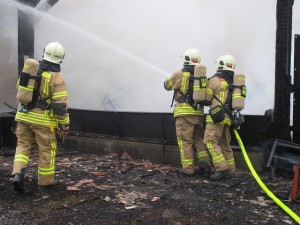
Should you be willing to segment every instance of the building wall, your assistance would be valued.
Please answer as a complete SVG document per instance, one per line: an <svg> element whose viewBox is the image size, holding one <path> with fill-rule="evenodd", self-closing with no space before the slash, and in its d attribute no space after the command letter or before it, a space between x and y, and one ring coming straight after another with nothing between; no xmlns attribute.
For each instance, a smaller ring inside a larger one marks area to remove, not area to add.
<svg viewBox="0 0 300 225"><path fill-rule="evenodd" d="M1 62L0 71L0 117L2 112L8 112L13 111L3 104L3 102L6 102L15 107L16 107L16 85L18 70L18 35L17 10L14 8L0 3L0 13L1 17L0 22L0 64Z"/></svg>

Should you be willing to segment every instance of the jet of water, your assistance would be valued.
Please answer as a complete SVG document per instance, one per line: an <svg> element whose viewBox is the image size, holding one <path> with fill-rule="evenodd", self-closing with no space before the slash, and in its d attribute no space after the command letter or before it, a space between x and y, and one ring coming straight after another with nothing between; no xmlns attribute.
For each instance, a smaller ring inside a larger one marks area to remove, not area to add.
<svg viewBox="0 0 300 225"><path fill-rule="evenodd" d="M20 10L24 13L28 15L30 15L37 18L42 17L46 18L55 22L63 26L65 26L71 28L72 30L80 35L84 35L86 37L90 40L92 40L96 43L101 45L106 48L117 53L138 63L150 69L160 75L167 77L170 75L166 72L154 65L131 53L102 38L94 34L74 25L68 22L54 17L48 14L31 7L22 4L17 2L14 0L13 1L7 0L0 0L0 2L9 6L14 7Z"/></svg>

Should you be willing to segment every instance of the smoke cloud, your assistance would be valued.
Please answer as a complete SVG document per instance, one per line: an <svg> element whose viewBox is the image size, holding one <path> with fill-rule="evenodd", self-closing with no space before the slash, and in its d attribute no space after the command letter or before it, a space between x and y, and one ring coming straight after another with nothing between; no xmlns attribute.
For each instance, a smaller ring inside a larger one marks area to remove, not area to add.
<svg viewBox="0 0 300 225"><path fill-rule="evenodd" d="M17 104L16 99L16 87L18 66L17 59L18 61L17 38L17 10L9 7L1 7L2 5L0 3L0 13L1 17L0 24L0 60L1 64L0 69L0 112L9 112L13 110L4 105L4 102L16 107Z"/></svg>
<svg viewBox="0 0 300 225"><path fill-rule="evenodd" d="M59 41L65 47L66 55L62 65L62 72L67 81L70 98L70 108L93 110L109 110L143 112L172 112L170 105L173 94L164 90L163 81L174 72L182 68L182 60L181 55L187 48L198 48L202 55L202 63L207 65L208 77L212 76L216 69L215 60L223 54L232 54L236 59L236 73L242 73L246 75L246 83L248 90L244 114L264 114L265 110L273 108L274 98L275 50L276 26L276 3L272 0L259 1L247 0L215 0L211 1L201 0L190 0L186 1L172 0L157 1L133 0L126 1L118 0L69 0L59 2L44 15L40 15L35 27L35 58L41 59L43 49L48 42ZM300 33L300 24L298 15L294 13L293 28L293 33ZM300 7L299 3L295 1L294 12Z"/></svg>

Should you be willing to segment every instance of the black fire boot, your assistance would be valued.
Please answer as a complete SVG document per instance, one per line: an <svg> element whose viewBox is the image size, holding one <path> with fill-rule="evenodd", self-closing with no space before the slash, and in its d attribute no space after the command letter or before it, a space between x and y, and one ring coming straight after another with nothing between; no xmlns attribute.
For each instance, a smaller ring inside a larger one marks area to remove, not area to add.
<svg viewBox="0 0 300 225"><path fill-rule="evenodd" d="M24 167L21 171L21 173L17 173L13 175L13 189L16 191L20 192L24 192L24 179L25 173L25 169Z"/></svg>
<svg viewBox="0 0 300 225"><path fill-rule="evenodd" d="M178 168L177 170L178 174L188 177L190 177L194 176L194 173L190 174L189 174L185 172L184 172L182 168Z"/></svg>
<svg viewBox="0 0 300 225"><path fill-rule="evenodd" d="M202 176L206 178L208 178L213 174L214 174L215 171L213 167L207 167L203 168L199 168L196 172Z"/></svg>
<svg viewBox="0 0 300 225"><path fill-rule="evenodd" d="M210 180L214 181L218 181L224 178L226 178L226 177L229 173L229 169L224 169L226 170L218 171L214 172L211 176L210 174Z"/></svg>

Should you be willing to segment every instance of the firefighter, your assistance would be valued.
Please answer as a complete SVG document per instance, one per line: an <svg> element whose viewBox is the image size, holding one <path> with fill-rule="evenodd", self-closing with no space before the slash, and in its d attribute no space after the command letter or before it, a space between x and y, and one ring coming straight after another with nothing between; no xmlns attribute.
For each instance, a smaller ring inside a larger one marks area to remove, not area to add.
<svg viewBox="0 0 300 225"><path fill-rule="evenodd" d="M232 85L235 66L235 60L233 56L229 55L223 55L217 61L217 72L209 79L206 91L206 100L210 102L210 110L206 118L206 125L204 137L204 143L210 155L213 165L214 163L215 172L210 177L211 180L219 180L226 177L229 172L235 172L235 164L233 152L230 146L231 138L230 130L231 122L230 116L228 110L225 110L224 105L228 109L230 109L230 102L231 98L229 85Z"/></svg>
<svg viewBox="0 0 300 225"><path fill-rule="evenodd" d="M197 173L201 173L204 175L208 175L211 163L203 142L203 138L204 132L203 128L204 118L203 106L199 105L195 106L195 102L193 101L191 92L192 84L189 78L194 74L195 65L199 64L201 60L200 54L197 49L187 49L183 56L183 67L181 70L177 71L164 82L164 88L169 91L174 89L174 94L173 98L176 102L173 114L175 119L175 123L178 147L179 146L181 162L182 168L178 171L183 175L191 176ZM199 162L199 166L197 171L194 161L194 151L196 152Z"/></svg>
<svg viewBox="0 0 300 225"><path fill-rule="evenodd" d="M65 53L63 46L58 42L51 42L45 47L42 60L39 64L40 78L40 85L38 85L37 96L33 97L36 101L31 102L30 107L19 104L19 107L15 117L17 124L16 134L17 136L17 143L12 174L13 187L15 191L24 192L24 181L25 170L30 160L30 155L33 143L37 143L39 156L38 161L38 187L43 190L47 189L55 184L55 163L57 144L57 137L58 131L62 138L68 134L70 121L67 111L67 98L68 94L65 80L61 73L61 69L60 65L64 57ZM16 87L20 88L20 78Z"/></svg>

